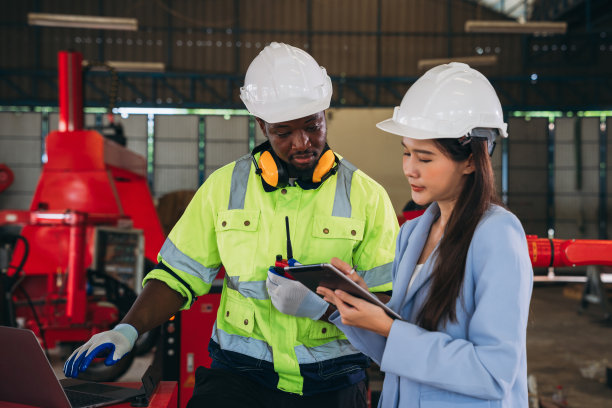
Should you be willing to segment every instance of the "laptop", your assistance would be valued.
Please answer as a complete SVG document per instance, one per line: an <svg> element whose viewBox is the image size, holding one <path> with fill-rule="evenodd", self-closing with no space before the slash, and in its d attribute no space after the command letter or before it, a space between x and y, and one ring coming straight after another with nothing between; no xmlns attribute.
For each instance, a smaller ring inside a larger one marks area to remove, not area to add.
<svg viewBox="0 0 612 408"><path fill-rule="evenodd" d="M10 327L0 326L0 401L10 402L48 408L92 408L115 404L131 400L146 394L143 386L139 389L121 387L75 379L68 379L58 380L45 354L34 333L29 330Z"/></svg>

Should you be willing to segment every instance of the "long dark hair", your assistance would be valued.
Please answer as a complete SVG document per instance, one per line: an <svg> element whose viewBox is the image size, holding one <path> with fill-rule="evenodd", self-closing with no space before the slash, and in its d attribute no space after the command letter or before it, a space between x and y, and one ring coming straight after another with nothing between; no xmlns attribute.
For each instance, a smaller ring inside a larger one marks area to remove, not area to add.
<svg viewBox="0 0 612 408"><path fill-rule="evenodd" d="M456 302L463 284L467 254L476 227L491 204L501 205L501 201L496 193L493 172L487 148L487 142L474 139L465 145L461 145L457 139L435 139L435 143L442 152L454 161L461 162L468 160L471 153L475 171L465 177L465 183L452 212L437 251L437 257L432 276L433 280L428 297L417 317L417 322L422 328L432 331L437 329L440 324L445 325L448 321L456 323Z"/></svg>

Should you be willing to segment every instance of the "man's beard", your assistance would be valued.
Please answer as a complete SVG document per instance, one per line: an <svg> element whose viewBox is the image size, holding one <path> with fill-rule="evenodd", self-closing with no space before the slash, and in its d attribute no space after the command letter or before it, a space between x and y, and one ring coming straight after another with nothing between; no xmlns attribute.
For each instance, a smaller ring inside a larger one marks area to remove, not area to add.
<svg viewBox="0 0 612 408"><path fill-rule="evenodd" d="M287 163L287 167L288 173L290 178L296 178L300 180L311 180L315 168L318 161L316 161L313 165L306 168L298 168L291 164L292 163Z"/></svg>

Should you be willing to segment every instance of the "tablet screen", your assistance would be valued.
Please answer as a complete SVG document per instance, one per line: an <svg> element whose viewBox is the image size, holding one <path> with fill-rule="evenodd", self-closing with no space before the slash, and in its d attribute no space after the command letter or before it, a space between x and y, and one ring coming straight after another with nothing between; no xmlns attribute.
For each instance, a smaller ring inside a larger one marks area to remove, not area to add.
<svg viewBox="0 0 612 408"><path fill-rule="evenodd" d="M314 292L319 285L333 290L340 289L350 294L375 304L384 309L387 314L392 318L401 320L401 316L387 306L374 295L357 284L349 278L346 275L331 264L323 263L325 264L298 265L284 268L294 279L300 282Z"/></svg>

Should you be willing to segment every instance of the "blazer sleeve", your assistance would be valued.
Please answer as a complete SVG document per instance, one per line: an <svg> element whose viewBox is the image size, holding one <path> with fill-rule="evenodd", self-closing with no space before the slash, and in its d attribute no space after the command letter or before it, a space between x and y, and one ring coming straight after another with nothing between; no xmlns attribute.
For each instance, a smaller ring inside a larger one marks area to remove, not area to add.
<svg viewBox="0 0 612 408"><path fill-rule="evenodd" d="M442 331L430 332L408 322L395 321L387 339L380 366L382 371L445 390L484 399L501 399L511 390L525 357L526 329L533 277L524 231L517 217L504 210L498 210L484 219L475 231L466 262L466 275L473 274L473 299L460 299L456 306L459 317L462 301L473 306L473 313L463 321L467 331L466 339L453 337Z"/></svg>

